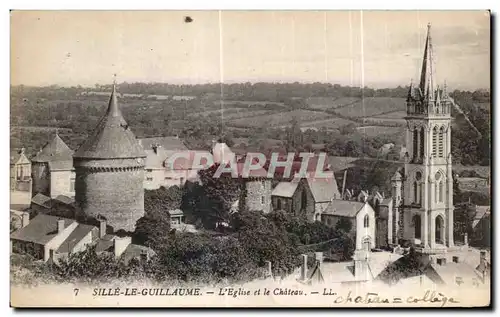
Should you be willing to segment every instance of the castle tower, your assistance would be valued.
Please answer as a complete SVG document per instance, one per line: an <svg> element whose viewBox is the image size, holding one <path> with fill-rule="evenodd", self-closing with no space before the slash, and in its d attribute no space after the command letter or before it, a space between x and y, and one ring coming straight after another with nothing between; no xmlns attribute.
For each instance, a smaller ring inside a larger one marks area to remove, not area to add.
<svg viewBox="0 0 500 317"><path fill-rule="evenodd" d="M133 231L137 220L144 215L144 191L143 187L144 175L144 161L146 154L125 121L118 106L115 85L113 85L113 89L106 114L102 118L90 137L83 143L74 155L74 164L76 172L76 181L75 186L76 192L75 199L78 206L88 217L104 217L109 225L115 230L123 229L127 231Z"/></svg>
<svg viewBox="0 0 500 317"><path fill-rule="evenodd" d="M403 238L413 240L421 245L425 252L441 248L453 246L453 188L451 150L451 102L446 91L434 86L433 53L429 23L425 47L419 86L410 85L407 101L406 132L406 145L408 152L405 161L403 181Z"/></svg>
<svg viewBox="0 0 500 317"><path fill-rule="evenodd" d="M39 193L53 198L59 195L73 196L74 192L74 184L75 178L73 166L73 152L56 133L55 137L42 148L32 159L32 197Z"/></svg>

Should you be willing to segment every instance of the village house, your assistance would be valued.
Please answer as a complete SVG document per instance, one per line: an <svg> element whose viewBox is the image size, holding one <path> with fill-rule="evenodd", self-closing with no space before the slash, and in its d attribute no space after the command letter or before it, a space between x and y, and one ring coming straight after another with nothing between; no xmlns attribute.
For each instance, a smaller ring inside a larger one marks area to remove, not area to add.
<svg viewBox="0 0 500 317"><path fill-rule="evenodd" d="M278 183L276 187L273 190L271 196L273 210L282 210L294 215L304 217L310 221L319 220L314 218L314 212L315 204L313 194L308 182L305 178L295 178L291 181L286 181Z"/></svg>
<svg viewBox="0 0 500 317"><path fill-rule="evenodd" d="M100 221L99 227L87 224L79 223L72 219L40 214L30 220L28 213L24 213L21 222L21 228L11 233L10 237L11 243L11 251L14 253L27 254L31 256L36 260L57 262L68 257L70 254L84 251L88 246L95 245L97 253L109 252L128 263L132 258L143 259L145 254L148 259L154 252L148 248L143 246L132 244L130 236L121 238L107 233L107 225L105 221Z"/></svg>
<svg viewBox="0 0 500 317"><path fill-rule="evenodd" d="M332 200L329 205L321 214L321 221L327 225L334 228L339 226L354 238L356 250L362 250L369 251L375 247L375 231L376 227L375 218L375 212L371 206L367 203L352 201L336 200Z"/></svg>
<svg viewBox="0 0 500 317"><path fill-rule="evenodd" d="M75 174L73 166L73 152L56 133L53 139L44 146L32 159L32 198L40 193L49 197L57 197L58 195L75 196Z"/></svg>
<svg viewBox="0 0 500 317"><path fill-rule="evenodd" d="M193 182L199 182L197 174L199 168L195 159L210 156L208 151L189 150L178 137L155 137L153 138L145 138L137 140L143 147L146 153L144 188L150 190L157 189L161 187L182 186L188 181ZM174 162L170 162L169 158L171 158L175 155L177 157ZM206 159L201 158L201 163L206 162Z"/></svg>
<svg viewBox="0 0 500 317"><path fill-rule="evenodd" d="M25 153L25 149L21 148L20 150L11 151L10 158L10 190L28 191L28 193L31 189L31 162L27 157Z"/></svg>

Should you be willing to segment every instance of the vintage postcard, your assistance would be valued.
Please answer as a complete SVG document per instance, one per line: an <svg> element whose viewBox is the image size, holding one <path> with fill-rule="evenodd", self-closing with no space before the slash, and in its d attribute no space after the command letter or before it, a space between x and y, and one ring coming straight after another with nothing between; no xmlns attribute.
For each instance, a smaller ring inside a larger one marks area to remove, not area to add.
<svg viewBox="0 0 500 317"><path fill-rule="evenodd" d="M10 304L14 307L482 307L491 305L491 164L490 11L11 11L10 169Z"/></svg>

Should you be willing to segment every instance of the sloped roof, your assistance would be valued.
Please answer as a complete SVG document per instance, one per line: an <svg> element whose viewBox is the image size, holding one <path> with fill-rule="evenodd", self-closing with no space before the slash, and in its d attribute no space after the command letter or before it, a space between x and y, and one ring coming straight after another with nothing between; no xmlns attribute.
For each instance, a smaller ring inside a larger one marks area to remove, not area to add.
<svg viewBox="0 0 500 317"><path fill-rule="evenodd" d="M18 162L22 159L20 158L25 158L22 160L27 161L24 163L29 163L30 162L28 158L27 158L25 154L24 149L17 149L15 150L11 150L10 155L10 163L11 165L19 163L23 163L24 162Z"/></svg>
<svg viewBox="0 0 500 317"><path fill-rule="evenodd" d="M167 151L186 151L189 149L185 145L182 140L177 137L170 136L166 137L158 137L146 138L138 139L139 142L145 150L151 150L154 146L158 145L162 148Z"/></svg>
<svg viewBox="0 0 500 317"><path fill-rule="evenodd" d="M31 200L31 202L44 207L50 207L50 204L51 198L40 193L37 193Z"/></svg>
<svg viewBox="0 0 500 317"><path fill-rule="evenodd" d="M68 160L64 161L54 161L48 162L49 168L52 171L65 171L72 170L73 168L73 161L71 160Z"/></svg>
<svg viewBox="0 0 500 317"><path fill-rule="evenodd" d="M231 151L231 150L227 145L226 143L217 143L213 146L212 151L214 163L225 163L229 162L235 158L235 153Z"/></svg>
<svg viewBox="0 0 500 317"><path fill-rule="evenodd" d="M175 216L184 215L183 211L179 209L174 209L176 210L169 210L168 212L170 216Z"/></svg>
<svg viewBox="0 0 500 317"><path fill-rule="evenodd" d="M139 143L128 125L124 119L117 103L116 89L114 84L113 89L106 114L101 119L91 136L83 143L73 157L78 158L101 159L133 158L145 157L146 155L142 147Z"/></svg>
<svg viewBox="0 0 500 317"><path fill-rule="evenodd" d="M490 214L490 206L476 206L476 213L473 220L472 227L475 228L478 224L485 216Z"/></svg>
<svg viewBox="0 0 500 317"><path fill-rule="evenodd" d="M73 156L73 152L64 142L57 133L54 138L49 142L44 145L40 152L38 152L32 160L34 162L39 162L43 163L47 162L64 161L72 162Z"/></svg>
<svg viewBox="0 0 500 317"><path fill-rule="evenodd" d="M295 180L293 180L289 182L281 182L276 186L272 192L272 196L286 197L289 198L293 196L298 186L299 182L294 179Z"/></svg>
<svg viewBox="0 0 500 317"><path fill-rule="evenodd" d="M114 241L115 236L111 234L107 234L102 238L98 239L97 243L96 244L96 251L97 253L102 252L112 252L114 247Z"/></svg>
<svg viewBox="0 0 500 317"><path fill-rule="evenodd" d="M38 214L34 219L30 220L30 223L25 227L18 230L14 232L10 235L11 239L33 242L39 244L43 245L47 243L57 235L57 227L59 218L64 220L64 227L66 228L72 224L75 220L47 215L43 214Z"/></svg>
<svg viewBox="0 0 500 317"><path fill-rule="evenodd" d="M67 253L72 252L75 246L89 233L94 229L98 231L97 227L89 225L82 224L78 224L78 225L67 238L63 242L60 246L56 251L58 253Z"/></svg>
<svg viewBox="0 0 500 317"><path fill-rule="evenodd" d="M316 203L317 202L327 202L335 198L340 199L340 194L338 189L337 183L332 173L332 178L307 178L308 183Z"/></svg>
<svg viewBox="0 0 500 317"><path fill-rule="evenodd" d="M16 164L18 162L21 155L19 151L11 151L10 156L10 164Z"/></svg>
<svg viewBox="0 0 500 317"><path fill-rule="evenodd" d="M52 200L59 202L60 202L64 204L70 205L74 203L75 201L75 199L64 195L59 195Z"/></svg>
<svg viewBox="0 0 500 317"><path fill-rule="evenodd" d="M327 207L323 212L323 214L333 215L338 216L349 217L351 218L356 217L357 213L362 209L365 204L360 202L354 201L337 200L333 200Z"/></svg>
<svg viewBox="0 0 500 317"><path fill-rule="evenodd" d="M197 151L193 150L179 151L167 151L161 147L156 150L146 150L145 153L146 153L145 168L158 169L166 168L172 170L187 170L192 169L195 164L207 165L208 161L207 158L210 158L210 152L206 151ZM199 163L194 161L197 154L203 154ZM176 154L180 154L174 158L172 156ZM172 157L173 163L168 159Z"/></svg>
<svg viewBox="0 0 500 317"><path fill-rule="evenodd" d="M124 262L127 263L133 259L140 257L142 254L146 254L150 256L154 255L155 253L151 248L144 246L130 243L127 247L123 253L122 253L121 257Z"/></svg>
<svg viewBox="0 0 500 317"><path fill-rule="evenodd" d="M392 198L385 198L385 200L384 198L380 204L385 206L389 205L392 201Z"/></svg>

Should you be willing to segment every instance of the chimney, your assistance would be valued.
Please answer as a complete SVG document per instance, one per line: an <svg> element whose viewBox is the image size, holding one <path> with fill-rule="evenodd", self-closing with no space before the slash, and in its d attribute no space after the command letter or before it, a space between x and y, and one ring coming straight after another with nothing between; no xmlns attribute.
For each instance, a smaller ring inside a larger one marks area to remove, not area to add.
<svg viewBox="0 0 500 317"><path fill-rule="evenodd" d="M62 232L64 229L64 219L58 219L57 222L57 230L58 234L62 233Z"/></svg>
<svg viewBox="0 0 500 317"><path fill-rule="evenodd" d="M272 265L271 261L267 261L265 262L266 264L266 276L271 277L272 277Z"/></svg>
<svg viewBox="0 0 500 317"><path fill-rule="evenodd" d="M114 254L117 258L121 256L126 249L131 243L131 237L118 237L116 236L114 240Z"/></svg>
<svg viewBox="0 0 500 317"><path fill-rule="evenodd" d="M307 258L308 258L307 254L303 254L301 255L303 264L302 263L301 272L301 280L304 281L307 279L307 269L308 271L307 262Z"/></svg>
<svg viewBox="0 0 500 317"><path fill-rule="evenodd" d="M315 252L315 258L316 262L318 262L320 266L322 265L323 261L323 252Z"/></svg>
<svg viewBox="0 0 500 317"><path fill-rule="evenodd" d="M107 224L105 220L100 220L99 223L99 238L101 238L101 239L106 235L107 225Z"/></svg>
<svg viewBox="0 0 500 317"><path fill-rule="evenodd" d="M25 212L22 215L21 224L22 228L23 228L29 225L30 220L30 216L29 213Z"/></svg>

